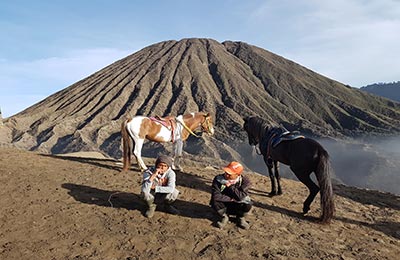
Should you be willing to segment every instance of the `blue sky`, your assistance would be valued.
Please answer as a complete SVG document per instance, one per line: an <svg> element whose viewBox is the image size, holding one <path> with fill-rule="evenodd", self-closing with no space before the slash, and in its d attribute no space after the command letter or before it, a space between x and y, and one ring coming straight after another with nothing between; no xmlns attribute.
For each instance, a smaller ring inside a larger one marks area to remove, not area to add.
<svg viewBox="0 0 400 260"><path fill-rule="evenodd" d="M400 0L296 0L254 0L250 1L232 0L223 0L179 1L175 0L145 1L55 0L28 1L18 0L1 0L0 5L0 107L4 118L13 115L119 59L157 42L193 37L200 38L211 38L221 42L226 40L241 41L266 49L340 82L356 87L378 82L400 81Z"/></svg>

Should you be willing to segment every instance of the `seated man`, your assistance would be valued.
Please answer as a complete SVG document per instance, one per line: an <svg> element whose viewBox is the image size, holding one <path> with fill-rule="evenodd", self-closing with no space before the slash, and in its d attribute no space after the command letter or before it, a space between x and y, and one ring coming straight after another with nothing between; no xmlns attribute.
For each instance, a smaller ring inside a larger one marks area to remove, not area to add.
<svg viewBox="0 0 400 260"><path fill-rule="evenodd" d="M248 229L250 225L245 219L245 217L250 210L252 205L248 192L251 184L248 177L242 175L243 167L240 163L234 161L225 167L223 167L224 173L216 176L213 181L212 186L212 194L210 204L211 206L216 212L221 219L216 224L219 228L223 228L229 220L228 215L235 215L238 221L237 223L240 228Z"/></svg>
<svg viewBox="0 0 400 260"><path fill-rule="evenodd" d="M175 172L171 169L172 161L171 157L166 156L162 155L157 158L155 163L155 167L151 167L144 172L141 193L142 198L144 199L148 207L147 211L145 212L145 216L149 218L153 217L157 204L161 204L165 206L166 211L172 214L179 214L179 212L176 208L171 205L177 199L179 192L176 188L176 176Z"/></svg>

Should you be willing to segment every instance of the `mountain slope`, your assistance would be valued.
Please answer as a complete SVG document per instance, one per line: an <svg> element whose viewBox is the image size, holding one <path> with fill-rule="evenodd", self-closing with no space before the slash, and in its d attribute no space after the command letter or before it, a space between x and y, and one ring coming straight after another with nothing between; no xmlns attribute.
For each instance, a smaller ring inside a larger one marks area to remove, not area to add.
<svg viewBox="0 0 400 260"><path fill-rule="evenodd" d="M99 150L115 157L120 157L120 123L127 117L135 115L173 115L198 111L210 111L215 118L216 132L215 137L199 139L190 138L185 148L197 147L190 152L208 157L227 159L238 158L247 151L238 151L238 147L246 140L245 134L242 130L243 116L258 115L273 122L284 124L289 130L296 129L313 136L353 136L367 133L382 134L400 133L400 104L347 87L340 83L322 76L295 63L262 49L245 43L227 41L222 44L210 39L184 39L180 41L166 41L149 46L127 57L116 62L6 120L0 138L2 143L10 142L21 148L51 153L61 153L85 150ZM156 144L146 144L144 154L159 152L165 148Z"/></svg>

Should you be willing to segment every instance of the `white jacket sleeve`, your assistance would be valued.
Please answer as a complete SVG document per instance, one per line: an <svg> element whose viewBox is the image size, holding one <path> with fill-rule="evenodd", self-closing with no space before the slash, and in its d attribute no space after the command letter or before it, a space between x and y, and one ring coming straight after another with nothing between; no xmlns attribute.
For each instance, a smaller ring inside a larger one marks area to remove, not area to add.
<svg viewBox="0 0 400 260"><path fill-rule="evenodd" d="M168 181L167 186L156 186L155 188L155 192L158 193L171 193L175 190L176 184L176 175L174 171L170 168L169 167L167 174L166 173L166 178L168 178Z"/></svg>

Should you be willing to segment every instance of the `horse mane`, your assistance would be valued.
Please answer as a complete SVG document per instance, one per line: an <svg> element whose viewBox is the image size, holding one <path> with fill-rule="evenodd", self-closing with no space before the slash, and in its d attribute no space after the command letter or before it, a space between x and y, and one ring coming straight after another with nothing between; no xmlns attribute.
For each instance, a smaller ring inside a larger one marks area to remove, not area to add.
<svg viewBox="0 0 400 260"><path fill-rule="evenodd" d="M270 129L274 127L279 127L278 125L274 124L270 124L263 119L257 116L253 116L255 117L251 117L245 120L247 123L249 127L249 128L256 129L257 131L258 136L261 137L265 135L268 131Z"/></svg>

